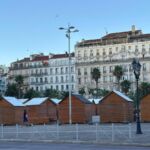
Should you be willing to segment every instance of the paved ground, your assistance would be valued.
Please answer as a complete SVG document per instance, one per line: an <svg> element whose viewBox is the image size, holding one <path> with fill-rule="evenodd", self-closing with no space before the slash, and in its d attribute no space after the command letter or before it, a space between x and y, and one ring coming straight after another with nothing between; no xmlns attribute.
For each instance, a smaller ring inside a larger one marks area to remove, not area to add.
<svg viewBox="0 0 150 150"><path fill-rule="evenodd" d="M51 143L40 143L32 142L28 143L24 142L0 142L0 150L71 150L69 149L74 150L149 150L150 148L148 147L144 147L128 146L118 146L110 145L110 146L94 144L69 144L63 143L65 144Z"/></svg>
<svg viewBox="0 0 150 150"><path fill-rule="evenodd" d="M112 125L110 124L90 125L59 125L61 126L55 125L43 125L23 126L0 126L0 140L21 141L33 141L35 142L40 141L67 142L74 143L72 142L77 142L82 143L80 142L89 143L99 143L103 144L105 143L112 144L116 143L117 144L122 144L139 145L144 146L142 145L150 146L150 124L148 123L146 124L142 124L142 128L143 134L139 135L136 134L136 124L116 124Z"/></svg>

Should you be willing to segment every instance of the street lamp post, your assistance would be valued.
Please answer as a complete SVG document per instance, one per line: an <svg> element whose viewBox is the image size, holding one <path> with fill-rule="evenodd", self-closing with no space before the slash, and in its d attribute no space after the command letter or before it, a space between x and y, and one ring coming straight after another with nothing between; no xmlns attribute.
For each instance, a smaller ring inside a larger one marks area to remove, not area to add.
<svg viewBox="0 0 150 150"><path fill-rule="evenodd" d="M68 63L69 71L69 76L68 74L69 78L68 82L69 88L69 124L72 124L72 107L71 92L71 61L70 46L70 42L71 36L70 36L72 32L78 32L80 31L74 28L76 27L68 25L68 27L64 27L66 28L62 27L58 28L61 30L65 30L67 39L68 39L68 50L69 64Z"/></svg>
<svg viewBox="0 0 150 150"><path fill-rule="evenodd" d="M140 117L140 110L139 106L140 104L139 99L139 95L138 82L140 74L141 64L138 62L140 61L134 58L132 64L133 69L136 80L136 123L137 127L136 134L142 134L141 128Z"/></svg>

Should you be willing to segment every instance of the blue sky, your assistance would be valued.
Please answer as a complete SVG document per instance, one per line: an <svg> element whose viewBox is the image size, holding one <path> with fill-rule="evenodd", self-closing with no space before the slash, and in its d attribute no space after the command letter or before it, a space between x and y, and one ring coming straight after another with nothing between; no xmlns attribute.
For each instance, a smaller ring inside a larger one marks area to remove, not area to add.
<svg viewBox="0 0 150 150"><path fill-rule="evenodd" d="M0 60L0 64L5 64L8 66L12 62L21 59L30 55L31 54L42 52L46 54L51 53L64 53L67 49L67 39L64 32L57 29L60 27L65 27L69 24L74 26L81 31L77 33L73 33L71 36L71 46L72 52L76 42L82 39L94 39L99 38L105 34L107 29L108 33L115 32L130 30L132 24L134 24L138 29L142 29L144 33L150 33L150 10L149 12L150 0L0 0L0 53L1 51Z"/></svg>

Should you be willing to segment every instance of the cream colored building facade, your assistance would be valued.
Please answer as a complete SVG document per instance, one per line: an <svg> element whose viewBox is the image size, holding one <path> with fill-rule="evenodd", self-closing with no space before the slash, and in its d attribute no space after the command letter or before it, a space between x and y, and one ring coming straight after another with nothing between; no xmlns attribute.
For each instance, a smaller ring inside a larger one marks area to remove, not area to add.
<svg viewBox="0 0 150 150"><path fill-rule="evenodd" d="M132 26L131 31L119 32L107 34L107 35L99 39L87 40L81 40L83 41L77 43L75 47L76 67L76 73L77 81L76 88L77 92L80 88L91 89L89 88L93 88L97 87L95 82L91 77L91 70L96 67L100 69L101 75L101 77L98 84L99 88L111 90L116 89L117 85L116 84L116 79L112 72L117 64L122 66L124 70L124 74L122 78L122 80L126 79L131 81L133 83L130 88L134 88L135 79L132 68L131 64L133 60L133 58L138 58L141 64L141 69L140 82L150 82L150 34L143 34L141 30L135 30L135 26Z"/></svg>
<svg viewBox="0 0 150 150"><path fill-rule="evenodd" d="M32 56L17 61L12 63L9 71L9 83L14 83L15 81L15 77L18 75L22 75L24 78L24 84L23 88L25 92L26 91L31 88L37 91L43 92L47 89L55 89L59 91L68 91L69 89L69 60L68 55L64 54L50 54L46 56L43 54L36 54L34 55L30 55ZM70 69L70 81L71 89L74 93L75 87L75 78L76 80L75 73L75 60L74 53L71 54Z"/></svg>

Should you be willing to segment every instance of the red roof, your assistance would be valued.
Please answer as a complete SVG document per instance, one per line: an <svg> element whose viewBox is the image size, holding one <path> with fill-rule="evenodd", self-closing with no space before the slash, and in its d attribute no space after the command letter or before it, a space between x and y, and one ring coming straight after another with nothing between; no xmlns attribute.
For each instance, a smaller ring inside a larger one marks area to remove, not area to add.
<svg viewBox="0 0 150 150"><path fill-rule="evenodd" d="M119 32L107 34L106 36L102 37L102 39L110 39L121 38L129 36L127 35L132 35L133 32L131 31L127 31L125 32ZM140 33L142 31L140 30L136 30L135 33L136 34Z"/></svg>
<svg viewBox="0 0 150 150"><path fill-rule="evenodd" d="M49 56L36 56L31 60L34 61L42 61L50 59L49 58Z"/></svg>
<svg viewBox="0 0 150 150"><path fill-rule="evenodd" d="M51 59L56 59L63 58L67 58L68 56L67 52L66 54L57 54L52 56ZM71 57L74 57L74 53L71 53Z"/></svg>

